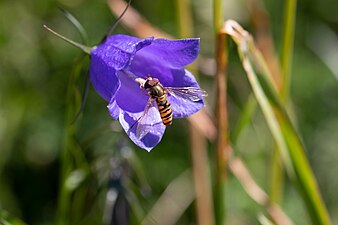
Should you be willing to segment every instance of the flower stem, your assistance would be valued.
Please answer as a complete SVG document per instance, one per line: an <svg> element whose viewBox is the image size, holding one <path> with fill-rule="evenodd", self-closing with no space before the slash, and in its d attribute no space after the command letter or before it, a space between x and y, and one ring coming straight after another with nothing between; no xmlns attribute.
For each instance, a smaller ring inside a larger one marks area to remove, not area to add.
<svg viewBox="0 0 338 225"><path fill-rule="evenodd" d="M217 37L216 44L216 62L217 66L216 77L216 121L217 127L216 150L216 174L215 197L215 202L216 224L220 225L224 224L225 218L225 184L227 163L229 156L229 152L230 150L228 140L228 132L227 109L227 104L226 83L227 85L226 77L227 55L226 34L220 32Z"/></svg>
<svg viewBox="0 0 338 225"><path fill-rule="evenodd" d="M224 224L225 218L225 184L227 163L229 155L230 147L229 149L228 136L227 105L227 94L226 90L227 82L226 72L227 62L227 48L226 39L227 35L221 31L223 21L222 6L222 0L214 0L213 4L214 10L214 25L216 41L216 76L215 80L216 84L216 121L217 127L216 150L215 161L216 165L215 178L216 182L215 187L215 208L216 224L220 225Z"/></svg>
<svg viewBox="0 0 338 225"><path fill-rule="evenodd" d="M295 27L296 14L296 10L297 0L287 0L286 3L286 8L284 12L284 27L282 49L281 63L282 69L282 84L281 93L282 101L285 102L287 101L289 94L291 75L292 61L293 47Z"/></svg>
<svg viewBox="0 0 338 225"><path fill-rule="evenodd" d="M213 3L213 18L215 34L217 35L218 31L221 29L223 22L223 15L222 10L223 6L222 4L222 0L214 0Z"/></svg>
<svg viewBox="0 0 338 225"><path fill-rule="evenodd" d="M90 55L90 53L92 49L92 48L81 44L71 40L60 34L48 27L49 26L43 25L43 27L53 34L60 38L61 39L76 47L80 49L87 54Z"/></svg>

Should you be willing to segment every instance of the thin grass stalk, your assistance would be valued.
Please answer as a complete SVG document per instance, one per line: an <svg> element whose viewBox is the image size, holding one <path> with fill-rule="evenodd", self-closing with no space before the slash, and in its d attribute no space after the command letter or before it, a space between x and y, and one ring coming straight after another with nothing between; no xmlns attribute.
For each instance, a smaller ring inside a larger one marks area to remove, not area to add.
<svg viewBox="0 0 338 225"><path fill-rule="evenodd" d="M178 21L179 35L179 36L183 38L191 37L194 35L193 26L193 22L191 9L191 5L190 0L176 0Z"/></svg>
<svg viewBox="0 0 338 225"><path fill-rule="evenodd" d="M291 82L291 78L292 74L291 72L293 55L293 48L295 28L296 18L296 8L297 0L287 0L286 5L284 11L284 17L283 30L282 45L281 66L282 72L281 70L282 77L280 87L279 87L281 99L281 103L286 106L289 96ZM273 153L271 166L272 166L271 180L270 187L270 194L271 200L275 202L279 202L282 197L283 181L283 167L281 163L281 157L277 148L275 148Z"/></svg>
<svg viewBox="0 0 338 225"><path fill-rule="evenodd" d="M192 168L194 187L196 195L196 203L197 225L211 225L215 224L214 220L213 209L213 204L211 190L211 182L208 164L207 143L205 138L201 134L191 123L190 126L190 136L191 148Z"/></svg>
<svg viewBox="0 0 338 225"><path fill-rule="evenodd" d="M270 179L269 196L271 201L275 203L280 203L283 195L284 179L285 171L284 173L284 168L281 157L280 151L277 146L275 146L272 153L270 164Z"/></svg>
<svg viewBox="0 0 338 225"><path fill-rule="evenodd" d="M215 34L217 37L217 35L219 31L222 27L223 21L223 13L222 9L223 7L222 0L213 0L213 18Z"/></svg>
<svg viewBox="0 0 338 225"><path fill-rule="evenodd" d="M71 173L74 168L73 163L72 149L77 147L75 141L76 125L71 125L73 118L76 113L78 102L75 98L74 93L74 89L76 84L76 79L81 70L82 63L78 62L74 67L69 78L68 86L67 91L67 100L66 119L65 128L66 130L65 145L61 153L60 179L59 184L60 185L59 190L57 212L57 225L64 225L71 224L71 216L72 194L71 190L67 186L67 179Z"/></svg>
<svg viewBox="0 0 338 225"><path fill-rule="evenodd" d="M275 82L278 92L280 92L282 87L282 74L279 59L277 59L275 52L273 40L271 33L270 24L270 20L268 15L264 7L264 3L260 0L247 0L249 10L250 9L252 21L255 29L255 43L262 53L262 55L270 71L274 82ZM275 146L271 157L270 166L270 180L269 178L270 184L269 191L270 201L278 203L282 199L284 182L284 168L281 162L280 152L277 146Z"/></svg>
<svg viewBox="0 0 338 225"><path fill-rule="evenodd" d="M247 0L248 7L250 11L250 16L255 32L255 43L257 47L261 52L274 80L279 91L280 91L281 87L282 72L280 66L280 60L276 54L275 46L271 31L270 18L264 6L263 0Z"/></svg>
<svg viewBox="0 0 338 225"><path fill-rule="evenodd" d="M253 116L256 111L257 107L257 102L253 95L250 95L247 101L241 111L240 114L239 118L235 126L230 134L230 139L233 146L235 146L241 133L244 129L244 128L248 126Z"/></svg>
<svg viewBox="0 0 338 225"><path fill-rule="evenodd" d="M215 192L214 190L216 225L224 225L226 215L225 204L225 182L227 174L227 163L229 155L228 138L227 94L227 79L226 75L227 61L228 60L227 55L228 51L227 46L227 35L221 32L223 16L222 13L222 0L214 0L214 27L216 34L216 74L215 78L216 86L216 119L217 129L215 162L216 166L215 177Z"/></svg>
<svg viewBox="0 0 338 225"><path fill-rule="evenodd" d="M211 181L209 172L208 161L207 142L205 137L201 133L198 129L196 129L193 123L189 122L190 143L192 164L192 172L196 197L196 205L197 225L213 225L214 223L213 206L211 190ZM193 24L190 0L177 0L178 14L178 25L180 32L180 36L184 38L193 36ZM191 64L188 69L193 72L193 74L197 75L196 63Z"/></svg>
<svg viewBox="0 0 338 225"><path fill-rule="evenodd" d="M225 72L226 68L226 35L219 33L217 41L217 57L216 90L216 123L217 128L216 149L216 174L215 197L215 202L216 224L220 225L224 224L225 220L225 182L227 174L226 170L227 166L227 160L228 156L227 154L228 136L227 132L228 128L227 117L226 100L226 76Z"/></svg>
<svg viewBox="0 0 338 225"><path fill-rule="evenodd" d="M289 95L290 89L291 73L293 54L294 38L296 18L296 10L297 0L287 0L284 12L283 38L282 41L282 51L281 60L282 74L283 80L282 78L281 98L282 102L287 102Z"/></svg>

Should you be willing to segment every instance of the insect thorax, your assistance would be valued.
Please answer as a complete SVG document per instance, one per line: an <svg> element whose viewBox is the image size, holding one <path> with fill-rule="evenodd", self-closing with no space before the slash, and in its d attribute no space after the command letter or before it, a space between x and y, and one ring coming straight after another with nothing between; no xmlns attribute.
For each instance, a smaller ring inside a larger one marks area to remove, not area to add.
<svg viewBox="0 0 338 225"><path fill-rule="evenodd" d="M144 87L148 92L151 97L155 99L161 98L161 97L165 95L165 90L161 83L160 83L158 79L149 77L146 81L144 85Z"/></svg>
<svg viewBox="0 0 338 225"><path fill-rule="evenodd" d="M165 93L164 88L161 86L157 84L158 85L156 85L149 89L149 94L152 96L150 97L157 98L158 98L164 95Z"/></svg>

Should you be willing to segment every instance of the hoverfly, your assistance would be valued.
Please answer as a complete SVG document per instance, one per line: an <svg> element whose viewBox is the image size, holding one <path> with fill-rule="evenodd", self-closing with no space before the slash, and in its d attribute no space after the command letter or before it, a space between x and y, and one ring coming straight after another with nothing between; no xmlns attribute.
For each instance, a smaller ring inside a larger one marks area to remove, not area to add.
<svg viewBox="0 0 338 225"><path fill-rule="evenodd" d="M143 113L133 126L137 124L136 135L139 140L143 138L155 125L153 122L149 112L151 111L150 109L157 106L157 111L159 112L162 122L166 126L170 126L172 123L172 110L171 105L168 99L168 94L180 100L184 101L197 102L203 99L201 97L207 96L207 92L199 88L193 87L164 87L157 78L153 78L149 76L148 78L141 83L140 87L148 92L149 98L148 102Z"/></svg>

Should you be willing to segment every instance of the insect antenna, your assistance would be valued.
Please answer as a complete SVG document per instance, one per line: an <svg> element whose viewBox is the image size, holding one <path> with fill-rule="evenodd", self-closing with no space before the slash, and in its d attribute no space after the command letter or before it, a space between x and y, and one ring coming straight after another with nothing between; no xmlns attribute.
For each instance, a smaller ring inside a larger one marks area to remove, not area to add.
<svg viewBox="0 0 338 225"><path fill-rule="evenodd" d="M127 5L124 10L121 14L115 21L111 27L103 38L101 42L101 43L105 41L109 36L111 36L114 30L126 12L131 4L131 0L129 0Z"/></svg>
<svg viewBox="0 0 338 225"><path fill-rule="evenodd" d="M90 82L89 76L89 72L88 70L86 76L85 80L84 89L82 93L81 101L81 105L79 110L75 116L71 124L72 126L75 123L80 115L84 110L87 99L88 93Z"/></svg>

